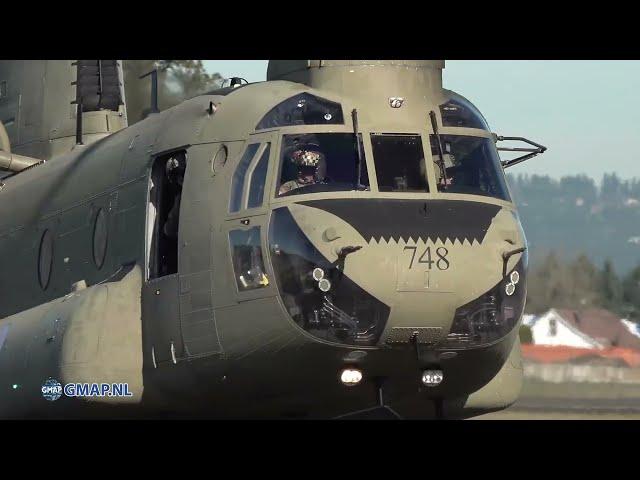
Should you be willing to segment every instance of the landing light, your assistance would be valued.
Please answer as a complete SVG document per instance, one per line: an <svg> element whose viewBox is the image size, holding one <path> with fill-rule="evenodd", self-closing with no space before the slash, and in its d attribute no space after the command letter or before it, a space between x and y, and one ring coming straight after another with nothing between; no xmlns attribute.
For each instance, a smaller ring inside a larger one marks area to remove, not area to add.
<svg viewBox="0 0 640 480"><path fill-rule="evenodd" d="M442 382L443 378L443 370L425 370L422 375L422 383L426 386L432 387L438 385Z"/></svg>
<svg viewBox="0 0 640 480"><path fill-rule="evenodd" d="M319 281L318 285L319 289L323 292L327 292L330 290L331 286L331 282L327 279L323 279Z"/></svg>
<svg viewBox="0 0 640 480"><path fill-rule="evenodd" d="M505 288L505 292L508 296L512 296L515 292L516 287L515 286L513 283L508 283Z"/></svg>
<svg viewBox="0 0 640 480"><path fill-rule="evenodd" d="M520 277L519 272L514 270L511 274L510 277L511 283L515 284L514 285L518 284Z"/></svg>
<svg viewBox="0 0 640 480"><path fill-rule="evenodd" d="M361 381L363 376L361 371L357 369L352 368L348 368L343 370L340 376L341 382L346 386L352 386L357 385Z"/></svg>
<svg viewBox="0 0 640 480"><path fill-rule="evenodd" d="M312 275L314 280L319 281L323 279L324 277L324 273L323 269L317 267L313 270Z"/></svg>

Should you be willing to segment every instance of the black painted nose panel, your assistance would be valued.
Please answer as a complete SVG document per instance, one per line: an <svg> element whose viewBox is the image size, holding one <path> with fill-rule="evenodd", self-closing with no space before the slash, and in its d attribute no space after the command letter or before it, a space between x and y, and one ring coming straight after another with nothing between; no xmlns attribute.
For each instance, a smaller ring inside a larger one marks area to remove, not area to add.
<svg viewBox="0 0 640 480"><path fill-rule="evenodd" d="M375 240L396 241L413 239L433 242L440 241L465 241L482 243L493 219L502 207L486 203L465 201L447 200L368 199L325 199L323 200L300 202L304 205L324 210L339 217L352 226L368 241Z"/></svg>

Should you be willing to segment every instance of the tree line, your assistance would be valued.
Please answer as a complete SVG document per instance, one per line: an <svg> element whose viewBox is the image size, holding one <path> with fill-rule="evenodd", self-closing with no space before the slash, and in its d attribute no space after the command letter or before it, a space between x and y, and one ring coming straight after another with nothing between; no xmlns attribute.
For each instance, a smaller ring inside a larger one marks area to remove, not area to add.
<svg viewBox="0 0 640 480"><path fill-rule="evenodd" d="M603 175L599 187L594 179L584 174L563 177L558 180L545 175L530 175L524 174L507 176L510 188L517 202L527 203L551 200L554 204L565 204L580 207L586 210L595 205L614 207L624 205L631 199L640 200L640 179L634 178L623 180L615 173L607 173Z"/></svg>
<svg viewBox="0 0 640 480"><path fill-rule="evenodd" d="M596 266L586 255L581 254L570 260L565 260L555 252L551 252L536 264L530 265L526 309L527 313L541 314L551 308L567 308L571 309L604 308L631 320L640 321L640 262L626 274L619 276L610 260L605 260L601 266Z"/></svg>
<svg viewBox="0 0 640 480"><path fill-rule="evenodd" d="M123 65L124 83L128 122L132 124L146 117L150 113L151 83L151 76L140 79L139 77L154 70L158 70L158 103L161 111L176 105L185 100L220 87L224 78L218 73L208 73L201 60L124 60Z"/></svg>
<svg viewBox="0 0 640 480"><path fill-rule="evenodd" d="M640 179L635 178L624 180L614 173L604 175L599 186L593 178L583 175L567 176L557 180L547 176L533 175L508 176L509 186L515 202L528 240L531 265L536 266L552 251L561 259L573 258L576 252L582 252L590 261L602 266L605 259L609 259L617 272L624 276L640 263Z"/></svg>
<svg viewBox="0 0 640 480"><path fill-rule="evenodd" d="M623 317L640 321L640 178L622 179L614 172L603 176L599 185L591 178L585 175L566 176L558 180L545 175L508 175L508 181L528 240L530 264L527 313L541 313L553 307L577 309L596 307L608 309Z"/></svg>

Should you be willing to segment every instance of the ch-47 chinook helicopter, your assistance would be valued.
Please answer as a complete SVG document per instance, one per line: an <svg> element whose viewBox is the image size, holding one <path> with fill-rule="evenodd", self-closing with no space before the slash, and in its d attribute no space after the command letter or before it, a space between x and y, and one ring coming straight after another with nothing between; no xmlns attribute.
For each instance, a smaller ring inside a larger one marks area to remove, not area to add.
<svg viewBox="0 0 640 480"><path fill-rule="evenodd" d="M518 329L526 297L527 243L502 170L545 151L545 147L519 137L497 137L479 112L467 99L442 87L443 61L346 61L322 60L270 61L266 82L248 84L234 78L229 87L198 96L127 127L120 61L84 61L0 62L0 166L6 173L0 176L0 417L187 416L214 418L463 418L505 408L517 400L522 374ZM68 383L127 383L131 397L63 396L53 403L43 398L41 387L47 379ZM523 140L532 148L497 148L500 140ZM500 149L523 153L517 159L500 161Z"/></svg>

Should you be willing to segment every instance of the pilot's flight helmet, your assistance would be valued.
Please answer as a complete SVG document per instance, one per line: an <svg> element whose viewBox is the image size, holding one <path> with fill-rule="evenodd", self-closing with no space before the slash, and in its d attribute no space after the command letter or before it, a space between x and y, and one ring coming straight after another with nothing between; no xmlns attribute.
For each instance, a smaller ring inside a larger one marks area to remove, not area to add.
<svg viewBox="0 0 640 480"><path fill-rule="evenodd" d="M290 161L294 164L299 171L306 171L313 172L317 179L324 178L326 171L326 160L325 155L319 145L315 143L298 143L291 148L289 154Z"/></svg>
<svg viewBox="0 0 640 480"><path fill-rule="evenodd" d="M185 171L185 160L183 155L175 155L167 160L165 168L167 176L170 180L182 184L183 179Z"/></svg>

